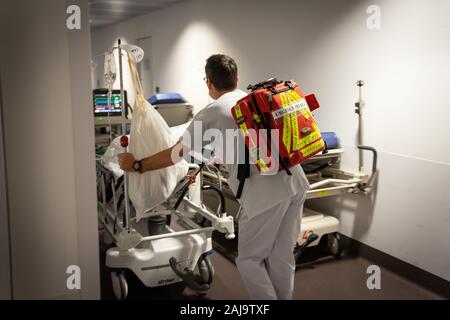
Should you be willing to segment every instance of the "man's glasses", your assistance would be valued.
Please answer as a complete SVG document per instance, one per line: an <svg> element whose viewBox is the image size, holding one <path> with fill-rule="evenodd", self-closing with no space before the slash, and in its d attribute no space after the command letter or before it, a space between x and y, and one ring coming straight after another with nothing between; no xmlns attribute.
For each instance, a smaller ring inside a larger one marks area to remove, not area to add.
<svg viewBox="0 0 450 320"><path fill-rule="evenodd" d="M207 82L208 78L206 77L204 77L203 80L205 83Z"/></svg>

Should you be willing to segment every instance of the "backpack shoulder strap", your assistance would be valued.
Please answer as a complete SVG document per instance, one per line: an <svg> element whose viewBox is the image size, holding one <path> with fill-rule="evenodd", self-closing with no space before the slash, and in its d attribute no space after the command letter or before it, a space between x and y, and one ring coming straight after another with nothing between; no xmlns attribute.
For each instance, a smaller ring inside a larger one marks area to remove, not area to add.
<svg viewBox="0 0 450 320"><path fill-rule="evenodd" d="M250 169L249 156L249 152L247 147L245 147L245 159L244 163L238 165L237 179L239 180L239 184L238 189L236 195L236 199L240 199L242 194L243 189L245 182L246 179L250 177Z"/></svg>

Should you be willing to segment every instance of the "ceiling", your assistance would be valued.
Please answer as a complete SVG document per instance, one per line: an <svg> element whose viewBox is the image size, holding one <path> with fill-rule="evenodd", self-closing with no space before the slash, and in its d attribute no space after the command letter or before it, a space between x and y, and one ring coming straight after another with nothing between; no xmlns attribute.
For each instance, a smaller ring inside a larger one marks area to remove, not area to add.
<svg viewBox="0 0 450 320"><path fill-rule="evenodd" d="M99 28L141 15L160 9L185 0L89 0L90 16L90 22L91 28Z"/></svg>

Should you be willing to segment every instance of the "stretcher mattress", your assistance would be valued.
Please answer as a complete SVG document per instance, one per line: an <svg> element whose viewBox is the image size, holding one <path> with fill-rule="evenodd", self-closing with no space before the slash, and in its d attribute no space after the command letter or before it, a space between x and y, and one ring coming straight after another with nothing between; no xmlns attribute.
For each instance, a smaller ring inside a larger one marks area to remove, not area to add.
<svg viewBox="0 0 450 320"><path fill-rule="evenodd" d="M339 144L339 142L337 136L335 132L321 132L322 137L326 144L327 149L336 149L340 147Z"/></svg>
<svg viewBox="0 0 450 320"><path fill-rule="evenodd" d="M154 95L149 98L148 97L148 102L153 105L168 104L186 103L186 100L178 93L160 93Z"/></svg>

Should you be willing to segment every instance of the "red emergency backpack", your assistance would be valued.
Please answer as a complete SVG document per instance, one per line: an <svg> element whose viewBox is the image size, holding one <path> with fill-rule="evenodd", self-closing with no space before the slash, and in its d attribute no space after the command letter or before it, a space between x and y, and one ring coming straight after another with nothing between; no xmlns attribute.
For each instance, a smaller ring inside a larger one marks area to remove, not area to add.
<svg viewBox="0 0 450 320"><path fill-rule="evenodd" d="M272 167L273 163L278 163L278 170L286 170L287 174L291 176L290 168L304 161L325 149L325 144L322 138L318 127L311 112L320 106L313 94L305 97L296 81L280 81L273 78L264 82L247 86L251 93L238 101L231 111L233 117L240 130L245 142L245 163L239 164L237 177L240 182L236 197L240 198L246 178L250 177L250 167L249 156L251 156L258 170L262 174L275 171ZM272 129L278 129L278 139L272 139ZM259 135L261 129L266 129L267 135Z"/></svg>

